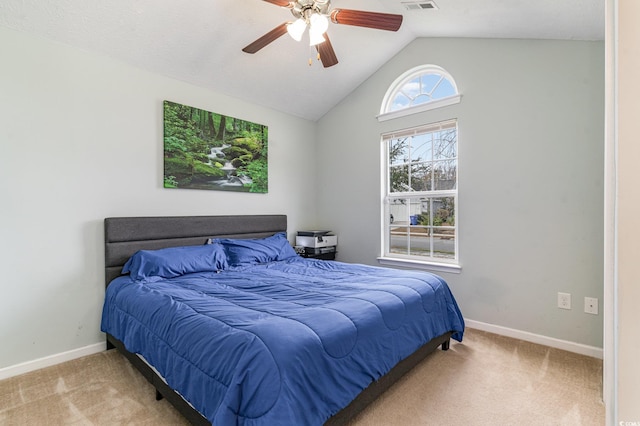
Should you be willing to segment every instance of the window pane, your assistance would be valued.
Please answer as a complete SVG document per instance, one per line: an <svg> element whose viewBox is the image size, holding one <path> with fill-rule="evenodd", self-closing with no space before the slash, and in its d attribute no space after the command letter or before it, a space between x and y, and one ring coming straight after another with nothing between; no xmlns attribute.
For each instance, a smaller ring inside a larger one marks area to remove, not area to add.
<svg viewBox="0 0 640 426"><path fill-rule="evenodd" d="M421 163L411 165L411 176L410 183L412 191L428 191L432 190L432 165L431 161L426 163Z"/></svg>
<svg viewBox="0 0 640 426"><path fill-rule="evenodd" d="M405 232L395 230L391 229L389 237L389 253L409 255L409 243L408 238Z"/></svg>
<svg viewBox="0 0 640 426"><path fill-rule="evenodd" d="M455 226L455 201L454 197L441 197L431 199L432 210L433 218L433 225L438 227L441 226Z"/></svg>
<svg viewBox="0 0 640 426"><path fill-rule="evenodd" d="M408 138L403 138L389 141L389 161L391 165L397 165L407 163L409 159L409 153Z"/></svg>
<svg viewBox="0 0 640 426"><path fill-rule="evenodd" d="M389 245L389 250L391 253L404 254L408 254L409 247L408 242L407 229L410 222L410 213L411 207L409 201L404 199L400 200L397 199L390 201L389 208L391 224L389 227L389 233L388 237Z"/></svg>
<svg viewBox="0 0 640 426"><path fill-rule="evenodd" d="M439 85L435 89L430 95L435 99L439 99L457 94L453 86L449 80L443 78Z"/></svg>
<svg viewBox="0 0 640 426"><path fill-rule="evenodd" d="M403 166L394 166L390 167L390 192L404 192L408 191L409 185L409 168L408 164Z"/></svg>
<svg viewBox="0 0 640 426"><path fill-rule="evenodd" d="M405 226L409 224L410 209L410 205L407 200L403 199L396 199L389 202L389 212L393 219L392 224L394 227L401 226Z"/></svg>
<svg viewBox="0 0 640 426"><path fill-rule="evenodd" d="M425 134L417 135L411 138L411 162L417 162L431 160L432 155L433 137L434 136L430 133Z"/></svg>
<svg viewBox="0 0 640 426"><path fill-rule="evenodd" d="M424 94L417 96L412 102L412 106L428 103L428 102L432 101L432 100L431 96Z"/></svg>
<svg viewBox="0 0 640 426"><path fill-rule="evenodd" d="M457 157L457 133L456 129L450 129L437 132L434 136L433 159L446 159L453 158Z"/></svg>
<svg viewBox="0 0 640 426"><path fill-rule="evenodd" d="M431 256L431 245L429 231L426 227L418 227L412 226L409 241L409 254L419 256Z"/></svg>
<svg viewBox="0 0 640 426"><path fill-rule="evenodd" d="M408 97L401 93L397 93L394 97L390 110L393 111L409 107L411 103L410 99Z"/></svg>
<svg viewBox="0 0 640 426"><path fill-rule="evenodd" d="M433 229L433 257L455 259L455 233L454 229L440 228L437 227Z"/></svg>
<svg viewBox="0 0 640 426"><path fill-rule="evenodd" d="M450 190L456 188L457 168L457 160L446 160L442 161L434 162L433 169L434 167L434 190Z"/></svg>
<svg viewBox="0 0 640 426"><path fill-rule="evenodd" d="M419 95L421 93L420 88L420 78L416 77L404 85L401 90L405 93L408 98L413 99Z"/></svg>
<svg viewBox="0 0 640 426"><path fill-rule="evenodd" d="M410 199L394 200L390 202L389 209L390 213L393 218L393 222L390 226L389 237L389 246L390 252L394 253L410 255L430 255L428 239L428 232L425 225L428 220L428 216L424 212L424 202L419 198L408 198Z"/></svg>
<svg viewBox="0 0 640 426"><path fill-rule="evenodd" d="M422 93L426 94L430 94L433 90L437 83L441 80L442 76L438 74L426 74L421 76L422 88Z"/></svg>

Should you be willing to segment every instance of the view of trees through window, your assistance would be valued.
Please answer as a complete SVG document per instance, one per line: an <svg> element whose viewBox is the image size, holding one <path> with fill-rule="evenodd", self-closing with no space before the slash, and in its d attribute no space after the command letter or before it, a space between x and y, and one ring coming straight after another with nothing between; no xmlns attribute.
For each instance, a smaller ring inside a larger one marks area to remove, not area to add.
<svg viewBox="0 0 640 426"><path fill-rule="evenodd" d="M457 130L455 120L423 129L398 137L390 137L386 139L388 152L388 172L387 207L389 222L387 239L389 253L402 255L444 259L456 259L456 209L457 187Z"/></svg>

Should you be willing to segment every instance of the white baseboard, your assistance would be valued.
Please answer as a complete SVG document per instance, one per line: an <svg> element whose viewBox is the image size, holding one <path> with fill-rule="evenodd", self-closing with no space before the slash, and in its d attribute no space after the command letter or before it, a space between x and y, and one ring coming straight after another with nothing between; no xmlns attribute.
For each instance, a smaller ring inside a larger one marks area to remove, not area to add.
<svg viewBox="0 0 640 426"><path fill-rule="evenodd" d="M555 348L596 358L603 359L603 349L598 347L591 346L569 341L554 338L514 329L467 319L465 317L465 323L468 327L526 341Z"/></svg>
<svg viewBox="0 0 640 426"><path fill-rule="evenodd" d="M558 339L528 332L468 319L465 318L465 323L468 327L526 341L572 352L601 359L603 358L603 349L578 343ZM104 351L106 348L106 343L102 342L65 352L49 356L0 369L0 380L12 377L75 359Z"/></svg>
<svg viewBox="0 0 640 426"><path fill-rule="evenodd" d="M101 352L106 350L106 342L102 342L76 349L26 362L0 369L0 380L16 376L33 371L58 364L85 356Z"/></svg>

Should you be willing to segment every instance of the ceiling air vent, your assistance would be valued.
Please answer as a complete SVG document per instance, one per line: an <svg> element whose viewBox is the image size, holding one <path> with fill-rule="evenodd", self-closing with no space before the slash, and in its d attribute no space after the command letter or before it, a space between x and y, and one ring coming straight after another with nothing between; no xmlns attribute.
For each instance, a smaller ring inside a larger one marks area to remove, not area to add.
<svg viewBox="0 0 640 426"><path fill-rule="evenodd" d="M438 9L438 7L435 3L434 1L414 1L412 2L401 2L401 3L406 10L423 10Z"/></svg>

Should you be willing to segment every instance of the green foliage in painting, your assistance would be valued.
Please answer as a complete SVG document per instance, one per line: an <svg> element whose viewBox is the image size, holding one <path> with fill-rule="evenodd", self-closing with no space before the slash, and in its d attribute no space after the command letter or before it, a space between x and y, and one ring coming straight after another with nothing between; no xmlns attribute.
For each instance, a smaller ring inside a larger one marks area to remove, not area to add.
<svg viewBox="0 0 640 426"><path fill-rule="evenodd" d="M248 171L254 184L250 192L262 192L264 193L268 192L268 167L267 154L268 146L266 136L260 147L260 151L258 159L253 161L248 167Z"/></svg>
<svg viewBox="0 0 640 426"><path fill-rule="evenodd" d="M175 180L175 176L165 176L164 179L164 187L167 188L176 188L177 186L177 181Z"/></svg>
<svg viewBox="0 0 640 426"><path fill-rule="evenodd" d="M268 189L268 183L267 162L264 160L259 160L253 162L249 164L248 169L249 176L252 178L253 184L250 191L253 192L259 192L266 193Z"/></svg>
<svg viewBox="0 0 640 426"><path fill-rule="evenodd" d="M171 102L164 101L164 188L187 188L244 191L266 193L268 188L268 169L267 164L268 128L262 125Z"/></svg>

